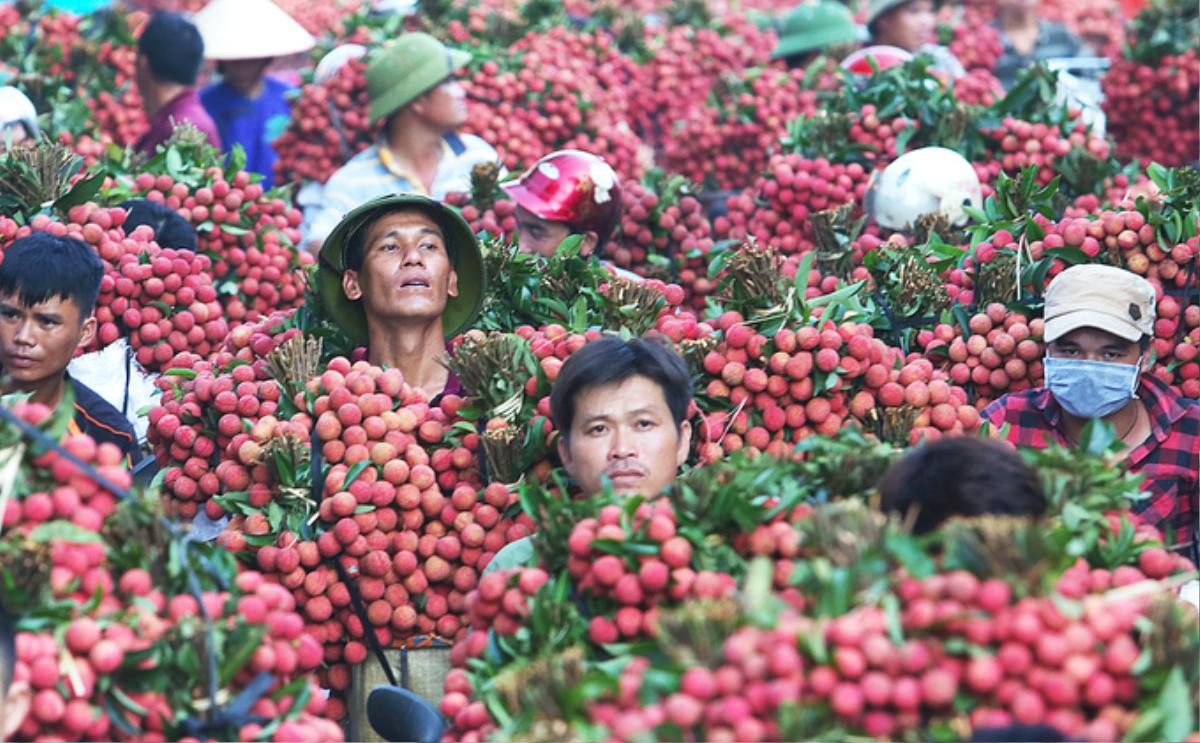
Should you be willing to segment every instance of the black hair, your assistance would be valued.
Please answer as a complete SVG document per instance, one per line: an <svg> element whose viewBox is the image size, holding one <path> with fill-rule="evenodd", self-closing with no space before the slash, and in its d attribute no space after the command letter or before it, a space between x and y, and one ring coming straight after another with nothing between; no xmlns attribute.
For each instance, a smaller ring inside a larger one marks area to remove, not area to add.
<svg viewBox="0 0 1200 743"><path fill-rule="evenodd" d="M159 12L154 15L145 26L138 40L138 52L146 58L153 76L161 81L187 85L194 85L203 62L204 48L202 37L194 24L181 14L172 12Z"/></svg>
<svg viewBox="0 0 1200 743"><path fill-rule="evenodd" d="M1138 340L1140 352L1144 354L1150 347L1152 338L1148 335L1142 335Z"/></svg>
<svg viewBox="0 0 1200 743"><path fill-rule="evenodd" d="M550 404L552 418L564 439L568 438L574 418L576 399L589 388L622 382L636 375L648 377L660 386L678 430L685 419L692 396L690 372L684 360L659 336L652 334L644 338L625 340L610 335L587 344L568 358L561 368L551 396Z"/></svg>
<svg viewBox="0 0 1200 743"><path fill-rule="evenodd" d="M80 310L82 319L90 315L95 306L104 272L104 266L96 252L86 243L78 239L39 232L16 240L4 252L0 267L0 294L15 295L23 306L31 306L55 297L73 300Z"/></svg>
<svg viewBox="0 0 1200 743"><path fill-rule="evenodd" d="M352 230L347 237L343 257L343 267L348 270L361 271L365 254L367 236L372 226L381 219L393 213L407 211L417 211L429 217L442 233L444 247L452 264L456 257L456 247L451 244L449 231L438 216L419 206L409 205L397 205L395 208L373 215L371 219L362 222Z"/></svg>
<svg viewBox="0 0 1200 743"><path fill-rule="evenodd" d="M190 222L164 204L143 199L123 201L119 206L126 210L126 218L123 224L124 233L129 234L138 226L147 225L154 231L156 241L161 247L197 251L197 234Z"/></svg>
<svg viewBox="0 0 1200 743"><path fill-rule="evenodd" d="M931 532L953 516L969 517L989 514L1018 516L1041 516L1046 509L1046 499L1036 472L1026 464L1019 454L1001 442L967 436L952 436L918 446L888 468L880 485L882 509L887 513L895 513L904 518L915 509L914 534Z"/></svg>
<svg viewBox="0 0 1200 743"><path fill-rule="evenodd" d="M980 728L975 730L973 735L970 739L971 743L1001 743L1009 741L1024 741L1030 743L1061 743L1068 739L1054 727L1043 724L1028 725L1018 724L1012 724L1007 726Z"/></svg>
<svg viewBox="0 0 1200 743"><path fill-rule="evenodd" d="M5 694L13 681L16 659L15 636L15 622L4 606L0 604L0 695Z"/></svg>

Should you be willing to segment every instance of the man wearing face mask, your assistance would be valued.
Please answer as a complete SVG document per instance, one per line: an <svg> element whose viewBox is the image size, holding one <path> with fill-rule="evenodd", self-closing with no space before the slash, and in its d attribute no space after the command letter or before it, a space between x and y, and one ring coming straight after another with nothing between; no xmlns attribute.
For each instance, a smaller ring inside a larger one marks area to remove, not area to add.
<svg viewBox="0 0 1200 743"><path fill-rule="evenodd" d="M1155 319L1156 295L1152 284L1135 274L1112 266L1082 265L1064 270L1048 287L1045 298L1045 387L1005 395L987 407L982 415L996 429L1008 424L1007 440L1019 446L1043 448L1053 443L1077 447L1084 425L1098 417L1111 424L1122 443L1130 471L1142 474L1149 497L1134 504L1133 509L1146 521L1174 537L1177 547L1195 550L1197 502L1200 497L1200 405L1185 398L1147 372Z"/></svg>

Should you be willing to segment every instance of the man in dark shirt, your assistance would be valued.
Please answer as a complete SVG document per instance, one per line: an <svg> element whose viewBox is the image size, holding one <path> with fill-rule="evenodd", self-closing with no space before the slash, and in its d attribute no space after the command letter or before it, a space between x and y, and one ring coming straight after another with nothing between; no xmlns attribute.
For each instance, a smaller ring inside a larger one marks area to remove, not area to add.
<svg viewBox="0 0 1200 743"><path fill-rule="evenodd" d="M68 431L87 434L100 443L109 442L118 446L132 465L140 458L136 437L127 418L84 385L70 379L65 371L76 350L87 346L95 337L97 322L93 315L104 267L94 249L81 241L44 232L17 239L5 250L0 265L0 370L4 393L26 392L31 400L56 409L69 394L75 411Z"/></svg>
<svg viewBox="0 0 1200 743"><path fill-rule="evenodd" d="M221 141L215 124L202 105L194 85L203 61L204 48L202 38L193 23L177 13L158 13L149 21L138 40L138 52L135 72L138 90L150 122L150 129L137 141L136 150L152 156L157 147L169 139L176 125L187 121L203 134L211 145L220 149Z"/></svg>

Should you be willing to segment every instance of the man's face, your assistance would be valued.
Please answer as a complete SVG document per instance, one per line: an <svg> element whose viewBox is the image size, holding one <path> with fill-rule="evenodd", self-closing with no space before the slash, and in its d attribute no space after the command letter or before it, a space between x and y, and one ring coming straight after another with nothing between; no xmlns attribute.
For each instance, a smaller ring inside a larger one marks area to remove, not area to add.
<svg viewBox="0 0 1200 743"><path fill-rule="evenodd" d="M362 300L367 318L429 321L442 316L449 298L458 296L457 275L452 267L442 231L434 220L417 209L389 213L378 219L369 227L365 238L361 271L346 270L343 275L343 290L350 300Z"/></svg>
<svg viewBox="0 0 1200 743"><path fill-rule="evenodd" d="M936 20L932 0L914 0L890 11L879 20L880 42L893 45L914 53L926 44L933 42L935 37Z"/></svg>
<svg viewBox="0 0 1200 743"><path fill-rule="evenodd" d="M1068 333L1047 345L1047 355L1054 358L1096 361L1111 363L1138 364L1143 354L1137 341L1131 342L1106 331L1094 328L1080 328Z"/></svg>
<svg viewBox="0 0 1200 743"><path fill-rule="evenodd" d="M455 130L466 123L468 115L465 90L456 79L451 78L424 94L418 101L420 105L418 112L431 125L449 131Z"/></svg>
<svg viewBox="0 0 1200 743"><path fill-rule="evenodd" d="M559 453L565 467L588 497L603 491L602 477L611 480L614 492L624 496L657 494L674 480L677 470L686 460L690 444L690 424L686 421L677 429L661 387L653 380L639 374L622 381L585 389L575 400L575 413L568 438L559 438Z"/></svg>
<svg viewBox="0 0 1200 743"><path fill-rule="evenodd" d="M222 77L234 90L248 95L256 90L271 60L270 58L222 61L219 66Z"/></svg>
<svg viewBox="0 0 1200 743"><path fill-rule="evenodd" d="M84 319L80 308L73 299L53 297L31 306L23 306L16 295L0 295L0 361L6 374L14 380L17 387L29 391L62 375L76 351L91 342L95 334L97 320L89 315Z"/></svg>
<svg viewBox="0 0 1200 743"><path fill-rule="evenodd" d="M553 257L561 243L573 233L566 223L546 220L538 217L530 211L518 205L515 214L519 248L521 252L537 254L547 258ZM580 248L580 255L589 256L594 250L598 240L597 234L593 231L583 232L583 243Z"/></svg>

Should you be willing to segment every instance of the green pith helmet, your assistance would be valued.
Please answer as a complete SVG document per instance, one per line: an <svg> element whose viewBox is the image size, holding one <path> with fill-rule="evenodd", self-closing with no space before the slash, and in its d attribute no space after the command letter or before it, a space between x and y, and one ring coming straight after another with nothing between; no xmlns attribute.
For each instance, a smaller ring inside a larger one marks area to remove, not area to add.
<svg viewBox="0 0 1200 743"><path fill-rule="evenodd" d="M365 345L368 341L367 324L361 301L353 301L346 297L342 285L345 251L361 231L366 229L379 218L391 212L407 209L421 210L437 223L443 232L453 268L457 274L458 297L449 297L443 315L444 334L448 339L469 328L481 308L486 282L485 271L479 246L470 228L460 215L448 206L424 196L413 194L393 194L368 201L346 214L323 244L319 255L316 290L331 320L356 343Z"/></svg>
<svg viewBox="0 0 1200 743"><path fill-rule="evenodd" d="M434 37L424 33L414 32L403 34L374 52L370 57L366 72L366 79L370 105L369 111L371 124L382 120L441 83L470 61L472 55L463 51L449 49Z"/></svg>
<svg viewBox="0 0 1200 743"><path fill-rule="evenodd" d="M848 8L835 0L817 0L813 2L805 2L793 9L782 21L778 44L771 59L778 59L832 46L850 43L860 40L860 32Z"/></svg>

